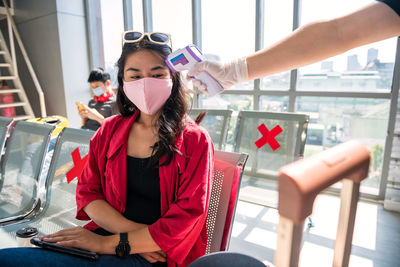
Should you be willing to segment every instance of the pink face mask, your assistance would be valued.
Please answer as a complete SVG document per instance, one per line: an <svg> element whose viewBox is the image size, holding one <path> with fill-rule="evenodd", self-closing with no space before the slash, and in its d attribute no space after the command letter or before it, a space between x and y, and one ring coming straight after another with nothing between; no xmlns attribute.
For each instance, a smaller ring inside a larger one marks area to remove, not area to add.
<svg viewBox="0 0 400 267"><path fill-rule="evenodd" d="M138 80L127 82L124 81L123 88L124 92L128 99L138 107L138 109L146 114L152 115L156 113L164 104L169 97L171 93L173 83L171 79L166 79L150 78L146 77Z"/></svg>

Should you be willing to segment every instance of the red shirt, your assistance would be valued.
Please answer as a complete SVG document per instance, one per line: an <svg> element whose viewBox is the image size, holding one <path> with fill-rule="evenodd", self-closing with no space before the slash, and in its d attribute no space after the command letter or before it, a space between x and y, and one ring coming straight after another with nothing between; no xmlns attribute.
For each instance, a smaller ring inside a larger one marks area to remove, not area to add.
<svg viewBox="0 0 400 267"><path fill-rule="evenodd" d="M176 149L184 155L174 154L171 164L159 167L161 202L161 218L148 227L150 233L153 239L167 255L168 266L185 266L205 253L207 241L206 220L213 172L214 156L213 144L207 132L188 117L184 129L175 141ZM97 199L104 199L123 215L126 203L126 173L127 143L129 132L140 111L130 117L113 116L106 119L90 141L90 146L88 162L84 168L78 182L76 194L77 206L77 219L84 220L91 220L83 210L86 205ZM99 227L92 221L84 227L90 231ZM165 160L166 156L160 159L160 164Z"/></svg>

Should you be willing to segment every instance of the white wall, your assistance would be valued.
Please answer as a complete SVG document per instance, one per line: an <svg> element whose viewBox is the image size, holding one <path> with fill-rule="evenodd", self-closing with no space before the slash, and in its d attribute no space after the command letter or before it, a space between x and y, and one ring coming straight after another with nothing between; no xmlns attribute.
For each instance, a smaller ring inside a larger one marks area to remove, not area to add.
<svg viewBox="0 0 400 267"><path fill-rule="evenodd" d="M71 127L80 127L81 121L76 108L75 102L80 101L86 104L91 97L89 87L87 80L89 73L88 51L87 38L84 8L84 0L57 0L57 8L58 30L60 45L61 60L66 109L66 114L69 120Z"/></svg>
<svg viewBox="0 0 400 267"><path fill-rule="evenodd" d="M15 4L15 20L23 42L44 92L48 115L61 115L67 117L71 127L80 127L80 120L74 102L79 101L86 102L91 98L87 79L89 72L88 54L84 7L84 0L17 0ZM36 116L40 116L40 109L37 94L19 51L17 49L19 71L21 79L30 100Z"/></svg>

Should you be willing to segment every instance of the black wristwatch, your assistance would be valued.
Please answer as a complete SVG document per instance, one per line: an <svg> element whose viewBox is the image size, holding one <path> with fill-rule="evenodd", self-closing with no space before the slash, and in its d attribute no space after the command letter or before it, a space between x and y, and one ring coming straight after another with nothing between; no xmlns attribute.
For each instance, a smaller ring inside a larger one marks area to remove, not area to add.
<svg viewBox="0 0 400 267"><path fill-rule="evenodd" d="M128 239L128 234L126 233L120 233L120 240L118 245L116 246L115 251L117 256L122 258L127 257L130 253L131 248L130 247Z"/></svg>

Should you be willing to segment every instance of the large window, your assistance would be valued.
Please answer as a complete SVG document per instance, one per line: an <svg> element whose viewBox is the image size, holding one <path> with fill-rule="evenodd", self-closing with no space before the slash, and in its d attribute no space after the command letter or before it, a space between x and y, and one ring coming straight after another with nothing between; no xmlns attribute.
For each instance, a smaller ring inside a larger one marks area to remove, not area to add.
<svg viewBox="0 0 400 267"><path fill-rule="evenodd" d="M132 7L133 25L133 30L142 31L144 31L143 16L143 7L142 0L132 0Z"/></svg>
<svg viewBox="0 0 400 267"><path fill-rule="evenodd" d="M265 8L264 43L264 47L268 47L274 44L289 34L290 34L293 28L293 0L280 0L278 1L265 1ZM290 71L285 72L276 74L268 76L263 78L261 84L261 89L268 90L288 90L290 85Z"/></svg>
<svg viewBox="0 0 400 267"><path fill-rule="evenodd" d="M245 56L254 51L255 27L255 1L253 0L248 1L236 0L221 0L217 1L213 0L202 0L202 26L203 42L202 46L204 52L223 61L231 60L241 56Z"/></svg>
<svg viewBox="0 0 400 267"><path fill-rule="evenodd" d="M254 51L255 30L255 1L227 0L202 0L202 41L203 39L202 49L209 59L217 61L227 61L235 59L238 57L245 56ZM253 83L249 82L234 87L231 89L253 89Z"/></svg>
<svg viewBox="0 0 400 267"><path fill-rule="evenodd" d="M202 0L202 50L210 60L226 62L237 58L238 57L245 56L253 52L255 48L255 1L227 0L213 1L215 0ZM234 110L228 132L226 150L232 150L236 121L239 110L252 110L254 105L253 96L249 95L235 95L223 94L211 98L200 96L198 104L200 108L226 108ZM233 90L253 90L254 86L253 82L249 81L232 87Z"/></svg>
<svg viewBox="0 0 400 267"><path fill-rule="evenodd" d="M117 80L117 69L115 65L121 53L122 44L121 42L122 38L122 34L124 30L123 11L122 1L106 0L101 0L102 27L103 33L104 53L105 61L105 65L106 71L110 73L113 88L117 88L118 85Z"/></svg>
<svg viewBox="0 0 400 267"><path fill-rule="evenodd" d="M351 50L339 56L333 57L326 60L306 67L300 68L299 72L298 87L299 90L315 91L341 91L364 92L389 92L391 87L393 75L396 42L396 38L383 41Z"/></svg>
<svg viewBox="0 0 400 267"><path fill-rule="evenodd" d="M192 43L192 28L191 5L191 1L183 0L175 0L171 1L159 0L152 0L153 10L153 31L163 32L171 34L172 40L173 49L183 48L187 45Z"/></svg>
<svg viewBox="0 0 400 267"><path fill-rule="evenodd" d="M351 50L341 55L330 58L318 63L308 66L299 69L298 86L299 90L316 91L334 91L387 92L390 90L392 81L395 55L396 42L396 38L386 40ZM361 0L349 1L343 0L333 1L303 0L302 4L301 25L318 20L332 18L343 15L375 1L372 0Z"/></svg>
<svg viewBox="0 0 400 267"><path fill-rule="evenodd" d="M306 97L298 97L296 101L296 111L302 113L308 114L310 118L308 129L307 140L305 151L305 157L310 156L322 150L353 139L357 139L367 146L371 154L371 160L369 178L363 182L363 188L365 192L377 194L378 192L382 170L384 146L385 142L387 129L390 101L385 99L356 98Z"/></svg>
<svg viewBox="0 0 400 267"><path fill-rule="evenodd" d="M308 129L308 134L305 155L310 155L318 151L351 139L361 140L369 149L371 153L371 165L369 177L361 186L361 191L375 195L379 195L384 154L385 142L387 136L390 102L387 93L391 90L396 49L396 38L386 40L357 48L342 54L308 66L300 68L298 72L296 90L300 92L337 92L337 96L345 96L340 93L352 92L358 94L360 98L330 97L297 97L296 102L296 111L309 113L311 119ZM375 1L372 0L361 0L349 1L343 0L333 1L303 0L301 10L301 26L317 20L334 18L343 15ZM368 98L362 98L364 93L377 93L374 99Z"/></svg>
<svg viewBox="0 0 400 267"><path fill-rule="evenodd" d="M351 139L358 139L368 147L371 153L371 166L369 178L362 184L361 190L372 195L383 197L381 185L388 125L389 118L396 119L390 112L392 84L397 41L393 38L351 50L341 55L304 67L292 72L288 71L268 76L256 81L250 81L237 85L220 95L210 98L199 93L195 107L212 109L217 108L234 110L227 139L226 150L232 150L237 115L240 110L254 110L278 112L295 112L308 114L310 118L305 153L305 157ZM375 0L339 0L335 1L307 0L296 1L290 0L268 1L244 0L204 0L192 10L192 1L182 0L151 0L152 10L143 11L142 0L132 0L132 9L134 29L143 31L143 14L152 14L153 30L171 33L174 49L181 48L193 42L192 36L201 33L200 44L205 55L211 60L228 61L254 53L256 43L269 47L292 32L294 23L299 26L322 19L328 19L344 15L370 3ZM101 0L103 20L104 51L107 68L112 69L120 53L121 46L120 35L123 30L123 14L121 1ZM397 120L394 146L398 145L400 124ZM192 11L201 16L201 24L193 23ZM393 148L392 158L397 160L399 149ZM256 27L256 19L263 21L263 27Z"/></svg>
<svg viewBox="0 0 400 267"><path fill-rule="evenodd" d="M285 96L261 96L260 99L260 111L279 112L288 112L289 108L289 97Z"/></svg>

